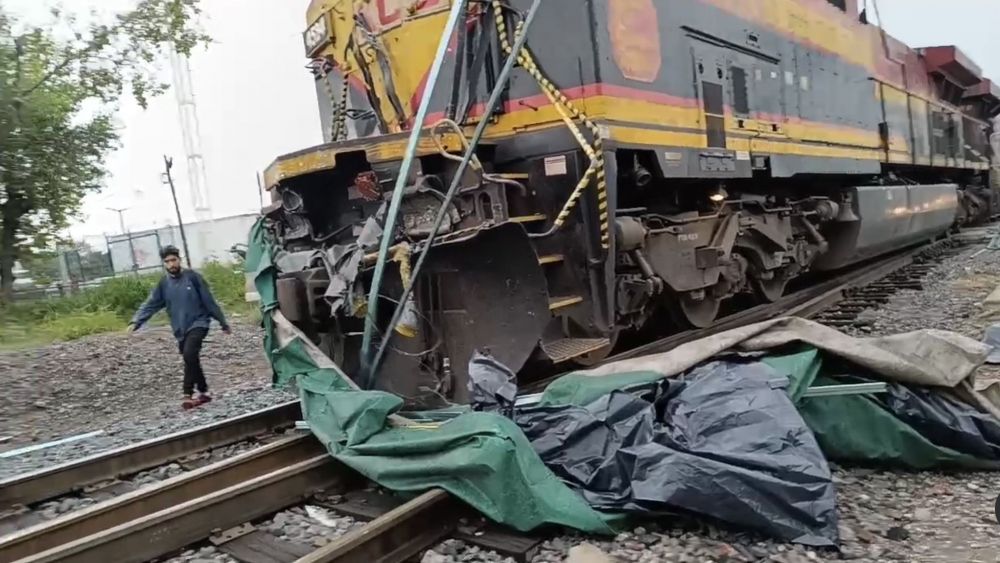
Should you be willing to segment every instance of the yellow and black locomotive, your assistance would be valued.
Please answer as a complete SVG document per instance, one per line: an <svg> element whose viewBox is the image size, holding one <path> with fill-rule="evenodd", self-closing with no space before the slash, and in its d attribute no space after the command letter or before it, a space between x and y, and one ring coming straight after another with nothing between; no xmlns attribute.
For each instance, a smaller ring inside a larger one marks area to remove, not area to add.
<svg viewBox="0 0 1000 563"><path fill-rule="evenodd" d="M665 323L699 327L711 326L724 302L738 295L769 302L781 297L789 281L808 272L834 270L942 235L955 227L992 215L996 204L989 187L991 119L1000 111L1000 90L956 47L909 48L872 24L853 0L543 0L530 26L523 22L531 0L462 2L460 19L436 77L430 71L455 0L312 0L304 39L323 118L325 144L278 158L264 174L273 204L265 210L279 247L279 309L353 376L361 369L360 351L378 245L389 236L390 256L373 323L388 347L375 384L421 405L467 400L467 364L478 349L516 371L535 362L588 364L605 356L624 332L655 330ZM430 109L403 189L397 228L384 232L387 204L393 193L421 103ZM486 118L488 125L453 199L446 196L473 127ZM522 31L526 38L507 81L501 70ZM444 203L448 205L432 246L423 245ZM486 116L486 101L497 87L503 90L498 107ZM426 269L412 277L412 263L428 251ZM389 331L389 318L400 306L404 321ZM404 288L412 288L412 298L400 303ZM430 79L434 90L422 99Z"/></svg>

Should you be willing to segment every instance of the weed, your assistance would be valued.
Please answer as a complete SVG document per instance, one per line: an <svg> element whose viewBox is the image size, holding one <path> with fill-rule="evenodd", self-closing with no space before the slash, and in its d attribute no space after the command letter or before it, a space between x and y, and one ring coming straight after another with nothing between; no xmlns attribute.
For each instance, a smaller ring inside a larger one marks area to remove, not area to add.
<svg viewBox="0 0 1000 563"><path fill-rule="evenodd" d="M163 274L154 274L123 276L108 280L99 286L81 291L77 294L11 304L0 308L0 346L13 346L71 340L90 335L124 329L128 321L145 300ZM200 269L213 294L229 317L259 319L256 306L245 301L245 281L242 265L212 262ZM153 324L163 323L165 316L162 312L152 319Z"/></svg>

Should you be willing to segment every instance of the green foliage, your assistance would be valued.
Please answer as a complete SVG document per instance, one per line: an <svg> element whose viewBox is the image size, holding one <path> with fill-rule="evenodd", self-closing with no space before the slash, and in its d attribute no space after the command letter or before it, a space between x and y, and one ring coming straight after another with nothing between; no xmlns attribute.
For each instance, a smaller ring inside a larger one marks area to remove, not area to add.
<svg viewBox="0 0 1000 563"><path fill-rule="evenodd" d="M200 271L220 305L226 310L235 309L240 309L246 305L245 292L245 279L242 264L225 264L217 262L212 262L205 265Z"/></svg>
<svg viewBox="0 0 1000 563"><path fill-rule="evenodd" d="M78 294L0 306L0 347L70 340L93 334L123 330L134 313L144 301L163 273L135 276L124 276L111 279L96 288L82 290ZM245 280L241 264L210 263L200 270L227 316L235 320L240 318L258 321L259 316L254 305L245 301ZM163 312L154 317L153 323L166 322Z"/></svg>
<svg viewBox="0 0 1000 563"><path fill-rule="evenodd" d="M84 196L103 187L107 157L120 141L112 118L126 89L144 108L149 97L163 93L167 86L158 80L155 61L162 59L171 45L183 55L209 40L192 25L199 12L199 0L139 0L134 10L117 15L109 22L80 22L72 15L53 10L51 25L28 28L0 9L0 275L4 297L9 297L13 283L12 264L28 249L46 248L79 210Z"/></svg>
<svg viewBox="0 0 1000 563"><path fill-rule="evenodd" d="M83 312L61 317L55 317L42 323L29 327L23 324L11 323L0 323L0 347L9 347L41 343L72 340L91 335L115 331L121 328L121 319L109 310L90 313Z"/></svg>
<svg viewBox="0 0 1000 563"><path fill-rule="evenodd" d="M42 250L23 254L20 259L22 265L34 281L35 285L40 286L45 286L59 278L60 274L59 259L59 253L54 251L48 251Z"/></svg>

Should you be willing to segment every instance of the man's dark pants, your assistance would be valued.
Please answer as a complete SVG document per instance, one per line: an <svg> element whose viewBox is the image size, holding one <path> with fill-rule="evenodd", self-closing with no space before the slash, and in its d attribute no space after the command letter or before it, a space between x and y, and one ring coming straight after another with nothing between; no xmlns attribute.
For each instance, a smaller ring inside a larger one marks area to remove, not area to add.
<svg viewBox="0 0 1000 563"><path fill-rule="evenodd" d="M208 328L193 328L187 332L183 341L178 345L184 361L184 373L183 392L185 396L190 396L196 388L200 393L206 393L208 389L207 384L200 361L200 353L203 341L208 332Z"/></svg>

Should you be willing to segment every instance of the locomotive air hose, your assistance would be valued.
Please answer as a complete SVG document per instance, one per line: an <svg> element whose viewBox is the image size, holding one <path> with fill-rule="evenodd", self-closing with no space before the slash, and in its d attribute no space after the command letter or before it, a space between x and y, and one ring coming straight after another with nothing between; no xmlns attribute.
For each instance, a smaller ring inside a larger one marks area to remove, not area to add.
<svg viewBox="0 0 1000 563"><path fill-rule="evenodd" d="M551 229L541 236L548 236L561 228L578 201L593 175L597 175L597 192L601 231L601 247L606 250L610 247L610 220L607 197L607 184L602 140L599 128L554 85L546 78L539 68L529 50L525 46L517 55L517 60L526 71L536 80L543 92L560 114L569 129L591 160L591 165L567 200L562 210L555 220ZM492 0L495 23L502 48L506 54L511 55L513 49L507 36L507 27L503 14L503 6L500 0ZM593 145L588 144L582 133L572 119L578 119L591 131L594 137ZM518 23L515 29L515 35L523 32L523 21Z"/></svg>
<svg viewBox="0 0 1000 563"><path fill-rule="evenodd" d="M441 136L438 130L443 126L450 128L456 135L459 139L465 151L469 150L469 143L461 126L453 120L445 118L439 121L432 126L431 131L431 139L438 151L440 155L444 158L458 162L462 162L463 158L448 152L441 141ZM486 173L482 165L477 156L473 153L470 164L475 171L479 173L482 180L488 181L493 183L509 185L516 187L523 195L527 196L528 192L526 186L520 182L492 174Z"/></svg>

